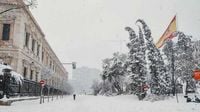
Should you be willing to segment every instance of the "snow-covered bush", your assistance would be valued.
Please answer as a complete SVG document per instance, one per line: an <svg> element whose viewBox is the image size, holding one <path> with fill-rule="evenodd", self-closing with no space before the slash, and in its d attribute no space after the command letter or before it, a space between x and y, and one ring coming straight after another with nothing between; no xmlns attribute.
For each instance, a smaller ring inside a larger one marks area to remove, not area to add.
<svg viewBox="0 0 200 112"><path fill-rule="evenodd" d="M23 85L22 84L24 78L23 77L23 76L19 74L14 71L11 71L11 78L13 78L17 84ZM8 65L6 65L0 64L0 75L4 75L3 71L4 69L8 69L12 70L12 68Z"/></svg>

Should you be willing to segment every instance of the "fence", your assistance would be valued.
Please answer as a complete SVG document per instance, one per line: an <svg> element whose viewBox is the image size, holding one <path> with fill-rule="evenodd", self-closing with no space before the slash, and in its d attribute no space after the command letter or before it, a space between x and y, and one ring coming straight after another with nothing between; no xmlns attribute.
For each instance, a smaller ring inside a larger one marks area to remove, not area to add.
<svg viewBox="0 0 200 112"><path fill-rule="evenodd" d="M8 92L9 96L38 96L40 95L41 87L39 83L37 82L25 79L24 78L23 83L22 85L18 84L17 84L12 78L8 87ZM65 92L63 92L60 90L47 85L45 85L43 89L44 96L45 95L55 95L62 94L64 93L65 95ZM5 88L2 86L0 86L0 90L2 90Z"/></svg>

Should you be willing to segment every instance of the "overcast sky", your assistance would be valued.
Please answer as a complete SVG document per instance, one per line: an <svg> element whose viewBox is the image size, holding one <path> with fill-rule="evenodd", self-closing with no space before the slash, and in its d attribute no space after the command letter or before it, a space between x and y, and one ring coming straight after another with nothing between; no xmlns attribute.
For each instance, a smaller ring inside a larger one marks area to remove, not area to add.
<svg viewBox="0 0 200 112"><path fill-rule="evenodd" d="M76 61L78 67L85 66L101 69L102 59L112 56L113 52L119 51L123 52L127 51L126 45L129 36L123 27L130 26L136 29L135 21L139 18L144 19L151 29L154 39L155 43L165 30L170 22L174 15L177 14L178 22L178 30L185 32L187 34L192 35L196 39L200 39L200 0L38 0L38 4L37 8L33 9L32 11L36 19L43 30L46 36L47 40L59 58L63 62L69 62ZM121 39L122 44L119 43Z"/></svg>

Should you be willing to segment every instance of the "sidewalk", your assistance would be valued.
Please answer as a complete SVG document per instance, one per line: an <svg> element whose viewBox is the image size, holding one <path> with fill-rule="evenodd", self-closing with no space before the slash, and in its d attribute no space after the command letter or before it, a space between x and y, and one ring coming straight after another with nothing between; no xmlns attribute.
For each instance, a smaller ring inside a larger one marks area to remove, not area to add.
<svg viewBox="0 0 200 112"><path fill-rule="evenodd" d="M20 97L10 98L8 99L4 97L3 99L0 99L0 107L1 105L10 106L12 102L20 101L29 100L36 100L40 98L38 97Z"/></svg>

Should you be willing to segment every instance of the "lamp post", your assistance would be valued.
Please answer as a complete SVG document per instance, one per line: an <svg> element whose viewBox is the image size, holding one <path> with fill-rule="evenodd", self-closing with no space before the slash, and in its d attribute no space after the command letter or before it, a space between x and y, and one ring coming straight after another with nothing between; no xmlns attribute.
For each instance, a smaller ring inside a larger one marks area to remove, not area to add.
<svg viewBox="0 0 200 112"><path fill-rule="evenodd" d="M71 65L72 66L72 70L76 69L76 64L78 63L74 62L71 62L67 63L61 63L64 65ZM72 76L73 70L71 74L72 75L68 75L71 76L70 79L72 78Z"/></svg>
<svg viewBox="0 0 200 112"><path fill-rule="evenodd" d="M64 65L72 65L72 69L76 69L76 62L72 62L70 63L61 63Z"/></svg>

